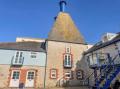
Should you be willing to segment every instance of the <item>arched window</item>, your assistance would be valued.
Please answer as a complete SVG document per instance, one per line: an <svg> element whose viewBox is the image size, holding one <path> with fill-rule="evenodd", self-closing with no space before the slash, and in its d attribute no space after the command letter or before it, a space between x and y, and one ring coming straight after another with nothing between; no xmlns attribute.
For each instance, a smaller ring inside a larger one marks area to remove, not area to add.
<svg viewBox="0 0 120 89"><path fill-rule="evenodd" d="M65 54L64 57L64 67L72 67L72 61L71 54Z"/></svg>

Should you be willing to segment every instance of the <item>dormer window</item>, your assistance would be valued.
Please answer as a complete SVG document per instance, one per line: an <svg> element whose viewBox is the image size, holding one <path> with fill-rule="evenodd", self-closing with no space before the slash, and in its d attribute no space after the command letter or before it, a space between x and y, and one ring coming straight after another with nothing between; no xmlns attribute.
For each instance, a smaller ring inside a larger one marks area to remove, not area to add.
<svg viewBox="0 0 120 89"><path fill-rule="evenodd" d="M72 66L72 59L71 54L65 54L64 57L64 67L69 68L73 67Z"/></svg>

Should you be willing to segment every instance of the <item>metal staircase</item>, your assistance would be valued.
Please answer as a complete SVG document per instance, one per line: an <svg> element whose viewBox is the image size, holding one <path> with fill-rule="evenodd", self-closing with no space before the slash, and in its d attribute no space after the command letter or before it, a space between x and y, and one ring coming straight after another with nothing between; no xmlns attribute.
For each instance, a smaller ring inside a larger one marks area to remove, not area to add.
<svg viewBox="0 0 120 89"><path fill-rule="evenodd" d="M87 77L83 80L79 81L79 85L82 86L88 86L89 89L107 89L109 86L110 88L110 86L112 82L120 72L120 56L119 54L117 55L116 56L112 58L113 57L107 57L104 62L104 63L99 65L95 67L94 66L94 71L95 69L99 70L101 69L100 73L95 78L95 72L93 72ZM64 76L65 76L64 74L62 78L61 76L60 80L59 78L56 84L57 87L64 87L69 86L69 81L71 80L66 81L68 80L64 80Z"/></svg>
<svg viewBox="0 0 120 89"><path fill-rule="evenodd" d="M95 83L93 87L91 88L94 89L107 89L110 85L114 78L116 78L116 77L120 71L120 55L117 55L113 58L112 58L110 62L103 66L103 68L99 75L95 78Z"/></svg>
<svg viewBox="0 0 120 89"><path fill-rule="evenodd" d="M60 77L56 83L56 87L70 87L71 85L69 85L73 82L76 82L76 79L75 81L73 80L68 80L63 77L65 76L64 74L61 78ZM72 85L74 86L86 86L86 88L89 84L89 77L92 77L90 76L94 74L92 72L86 79L82 80L78 80L79 82L78 81L76 85ZM72 81L72 82L71 83L71 81Z"/></svg>

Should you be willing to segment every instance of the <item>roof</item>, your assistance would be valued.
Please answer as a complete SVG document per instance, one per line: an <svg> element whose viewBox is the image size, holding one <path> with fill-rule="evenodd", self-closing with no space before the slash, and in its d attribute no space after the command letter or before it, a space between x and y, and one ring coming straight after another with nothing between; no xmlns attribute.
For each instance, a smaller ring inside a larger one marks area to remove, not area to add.
<svg viewBox="0 0 120 89"><path fill-rule="evenodd" d="M72 19L69 14L64 12L60 12L57 17L53 26L53 27L48 36L48 40L59 41L69 42L76 43L80 43L84 44L85 43L83 37L80 33L76 26L75 25Z"/></svg>
<svg viewBox="0 0 120 89"><path fill-rule="evenodd" d="M32 51L41 52L45 52L45 43L33 42L12 42L14 43L10 42L8 43L0 43L0 49L12 50L16 50L27 51Z"/></svg>
<svg viewBox="0 0 120 89"><path fill-rule="evenodd" d="M95 51L99 49L110 45L119 41L120 41L120 33L118 33L118 35L116 37L109 41L102 43L103 42L99 42L96 44L91 48L84 53L87 54L91 52Z"/></svg>

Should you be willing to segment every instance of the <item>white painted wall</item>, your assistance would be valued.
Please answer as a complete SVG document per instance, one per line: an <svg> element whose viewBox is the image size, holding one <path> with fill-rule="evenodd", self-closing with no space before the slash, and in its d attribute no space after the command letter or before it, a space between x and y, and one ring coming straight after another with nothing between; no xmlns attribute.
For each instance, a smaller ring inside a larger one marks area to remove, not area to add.
<svg viewBox="0 0 120 89"><path fill-rule="evenodd" d="M23 65L32 65L41 66L45 66L46 54L47 53L41 52L36 52L36 58L31 58L31 52L33 51L22 51L23 53L24 61ZM11 64L12 57L13 57L18 50L6 50L0 49L0 64Z"/></svg>

